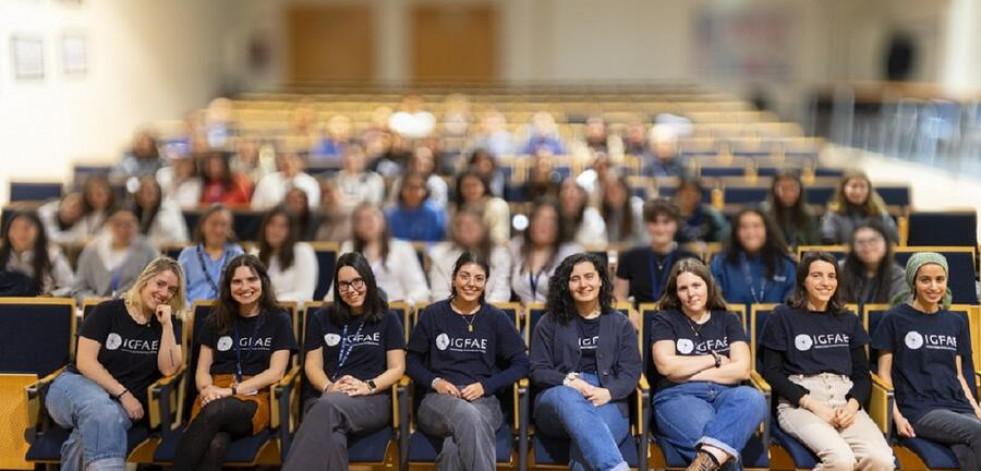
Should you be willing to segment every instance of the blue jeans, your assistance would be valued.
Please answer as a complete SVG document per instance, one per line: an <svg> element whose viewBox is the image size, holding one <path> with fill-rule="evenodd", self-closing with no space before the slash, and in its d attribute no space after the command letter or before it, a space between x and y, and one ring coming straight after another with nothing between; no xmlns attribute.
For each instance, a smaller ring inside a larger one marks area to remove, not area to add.
<svg viewBox="0 0 981 471"><path fill-rule="evenodd" d="M708 382L695 381L681 384L658 392L652 400L658 435L676 448L687 461L693 461L700 445L708 445L722 450L734 458L737 467L741 451L766 416L767 405L764 396L750 386L731 386Z"/></svg>
<svg viewBox="0 0 981 471"><path fill-rule="evenodd" d="M626 438L629 432L629 420L613 402L596 407L573 388L565 386L555 386L541 393L537 399L535 409L535 423L537 430L548 436L571 439L569 466L571 470L624 471L630 469L620 453L618 445ZM581 374L581 379L595 386L599 386L598 377L594 374Z"/></svg>
<svg viewBox="0 0 981 471"><path fill-rule="evenodd" d="M83 376L72 372L63 372L53 381L48 390L45 401L49 415L60 427L72 429L70 436L62 446L61 453L61 470L68 471L124 471L127 452L127 431L132 425L124 408L101 387Z"/></svg>

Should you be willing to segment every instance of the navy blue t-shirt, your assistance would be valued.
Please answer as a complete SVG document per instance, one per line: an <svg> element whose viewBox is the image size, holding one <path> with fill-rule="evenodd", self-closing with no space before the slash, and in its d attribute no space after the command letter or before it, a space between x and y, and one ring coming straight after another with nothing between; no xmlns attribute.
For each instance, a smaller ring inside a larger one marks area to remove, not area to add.
<svg viewBox="0 0 981 471"><path fill-rule="evenodd" d="M690 356L711 355L710 350L724 357L730 357L730 345L739 342L747 343L748 339L738 315L727 312L713 312L705 323L694 326L685 314L677 310L667 310L656 313L651 323L650 349L657 341L670 340L675 342L675 354L681 356ZM658 391L678 385L655 371L654 387Z"/></svg>
<svg viewBox="0 0 981 471"><path fill-rule="evenodd" d="M488 384L487 380L500 372L520 356L527 365L524 342L513 323L502 311L489 304L483 304L477 313L471 316L463 316L453 311L448 300L433 304L422 311L407 346L411 363L413 353L422 359L421 364L430 373L449 382L459 388L478 382L484 384L485 394L493 394L493 390L504 385ZM432 378L418 376L414 380L422 382ZM474 331L468 330L471 324Z"/></svg>
<svg viewBox="0 0 981 471"><path fill-rule="evenodd" d="M236 374L239 357L241 361L241 372L243 376L253 376L261 373L269 368L272 354L280 350L296 351L298 349L289 315L282 311L264 313L248 318L236 317L226 333L218 333L214 322L210 320L205 322L201 332L196 339L198 344L207 346L213 350L213 360L210 370L210 374ZM236 337L238 341L238 349L234 346Z"/></svg>
<svg viewBox="0 0 981 471"><path fill-rule="evenodd" d="M629 295L633 297L636 303L654 302L660 299L667 283L668 274L675 263L683 258L698 258L695 254L683 250L675 249L665 255L656 254L649 246L634 247L619 256L616 277L629 281Z"/></svg>
<svg viewBox="0 0 981 471"><path fill-rule="evenodd" d="M387 352L393 350L401 350L405 348L402 322L397 314L390 311L378 322L366 322L359 316L353 316L344 324L337 325L330 319L329 306L316 311L309 320L304 347L308 352L322 347L323 363L327 376L333 381L346 375L350 375L362 381L366 381L382 374L387 368ZM342 349L350 349L343 366L339 364Z"/></svg>
<svg viewBox="0 0 981 471"><path fill-rule="evenodd" d="M966 319L960 314L942 310L934 314L926 314L904 303L887 312L871 338L873 349L893 352L892 377L897 403L903 415L913 424L927 412L937 409L945 409L969 413L973 410L958 379L956 368L956 358L970 359L972 354L969 328Z"/></svg>
<svg viewBox="0 0 981 471"><path fill-rule="evenodd" d="M794 309L786 305L780 305L773 311L764 326L761 342L762 347L785 353L784 372L789 375L813 375L827 372L848 376L852 373L851 350L868 344L869 338L858 317L853 313L835 314Z"/></svg>
<svg viewBox="0 0 981 471"><path fill-rule="evenodd" d="M576 316L576 322L579 335L579 347L581 354L577 371L595 374L597 370L597 363L596 354L599 341L600 323L600 316L593 319L585 319L580 316Z"/></svg>
<svg viewBox="0 0 981 471"><path fill-rule="evenodd" d="M147 387L161 377L157 362L163 329L154 316L148 324L138 324L128 313L124 300L120 299L103 302L96 307L85 317L79 336L98 342L101 346L97 358L98 362L121 384L146 407L147 399ZM178 346L181 342L181 322L174 317L171 324ZM78 373L77 367L73 364L71 371Z"/></svg>

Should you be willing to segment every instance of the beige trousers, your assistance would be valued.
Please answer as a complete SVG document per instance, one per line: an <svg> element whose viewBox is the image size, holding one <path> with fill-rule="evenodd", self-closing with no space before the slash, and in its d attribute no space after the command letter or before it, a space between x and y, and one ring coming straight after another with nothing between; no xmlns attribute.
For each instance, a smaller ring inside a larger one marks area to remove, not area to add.
<svg viewBox="0 0 981 471"><path fill-rule="evenodd" d="M894 467L894 457L891 449L877 426L863 409L856 414L855 422L847 428L839 430L804 408L797 407L782 399L777 407L777 417L781 428L815 452L821 461L813 471L892 471ZM790 376L790 380L808 390L810 398L832 408L843 407L847 402L846 395L854 385L847 376L825 373L811 376L795 375Z"/></svg>

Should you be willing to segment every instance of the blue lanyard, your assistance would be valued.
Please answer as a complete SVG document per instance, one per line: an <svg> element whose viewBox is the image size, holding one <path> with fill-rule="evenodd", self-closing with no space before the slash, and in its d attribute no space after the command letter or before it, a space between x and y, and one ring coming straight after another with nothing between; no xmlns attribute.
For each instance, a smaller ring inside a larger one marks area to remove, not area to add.
<svg viewBox="0 0 981 471"><path fill-rule="evenodd" d="M749 262L748 261L745 254L741 253L740 256L740 265L746 284L755 303L762 303L765 298L767 279L764 273L759 293L758 295L754 285Z"/></svg>
<svg viewBox="0 0 981 471"><path fill-rule="evenodd" d="M348 324L345 324L342 331L341 346L338 359L338 364L337 369L330 379L334 381L347 361L351 352L352 352L356 342L348 342L347 331L348 333ZM365 322L363 320L359 325L354 335L356 339L361 333Z"/></svg>
<svg viewBox="0 0 981 471"><path fill-rule="evenodd" d="M241 383L244 377L242 367L243 361L241 353L241 349L239 327L239 323L236 319L234 323L234 346L236 357L236 383ZM254 348L253 344L256 340L259 328L264 320L260 317L259 319L256 319L249 345L248 353L245 358L245 362L250 358Z"/></svg>
<svg viewBox="0 0 981 471"><path fill-rule="evenodd" d="M657 256L652 249L650 252L649 266L651 283L651 293L652 301L657 301L663 293L662 291L666 285L668 275L673 264L675 254L673 250L668 253L662 268L657 268L656 258ZM656 276L656 271L659 271L660 277Z"/></svg>
<svg viewBox="0 0 981 471"><path fill-rule="evenodd" d="M131 247L127 249L127 254L122 262L111 271L110 283L111 297L116 297L121 283L121 278L122 272L130 260L134 252Z"/></svg>
<svg viewBox="0 0 981 471"><path fill-rule="evenodd" d="M206 280L213 290L216 296L218 295L219 291L218 285L208 270L203 253L203 244L198 244L196 248L197 256ZM225 259L228 252L226 248L222 254L218 261L219 271L219 278L221 270L224 266Z"/></svg>
<svg viewBox="0 0 981 471"><path fill-rule="evenodd" d="M541 277L545 273L545 269L543 269L536 274L532 272L529 273L529 279L531 290L532 298L532 302L535 302L537 295L537 287Z"/></svg>

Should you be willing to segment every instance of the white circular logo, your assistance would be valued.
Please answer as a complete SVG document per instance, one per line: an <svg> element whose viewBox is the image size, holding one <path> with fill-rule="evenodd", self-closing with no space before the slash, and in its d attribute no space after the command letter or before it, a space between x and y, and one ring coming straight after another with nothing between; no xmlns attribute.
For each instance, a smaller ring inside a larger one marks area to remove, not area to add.
<svg viewBox="0 0 981 471"><path fill-rule="evenodd" d="M678 351L682 354L689 354L694 351L694 344L692 340L683 338L678 340L676 346Z"/></svg>
<svg viewBox="0 0 981 471"><path fill-rule="evenodd" d="M439 350L446 350L450 342L448 335L444 333L438 335L436 339L436 345Z"/></svg>
<svg viewBox="0 0 981 471"><path fill-rule="evenodd" d="M233 341L231 337L227 336L223 336L218 339L217 345L217 349L220 351L229 351L232 347Z"/></svg>
<svg viewBox="0 0 981 471"><path fill-rule="evenodd" d="M118 334L114 333L110 333L107 338L105 344L107 350L116 350L121 346L122 342L122 338Z"/></svg>
<svg viewBox="0 0 981 471"><path fill-rule="evenodd" d="M327 346L333 347L339 344L341 339L340 335L331 333L324 335L324 340Z"/></svg>
<svg viewBox="0 0 981 471"><path fill-rule="evenodd" d="M912 350L916 350L921 348L923 346L924 342L923 336L919 333L915 331L910 331L905 337L905 343L908 348Z"/></svg>
<svg viewBox="0 0 981 471"><path fill-rule="evenodd" d="M800 351L807 351L811 349L813 345L813 341L809 335L802 334L795 337L795 347Z"/></svg>

